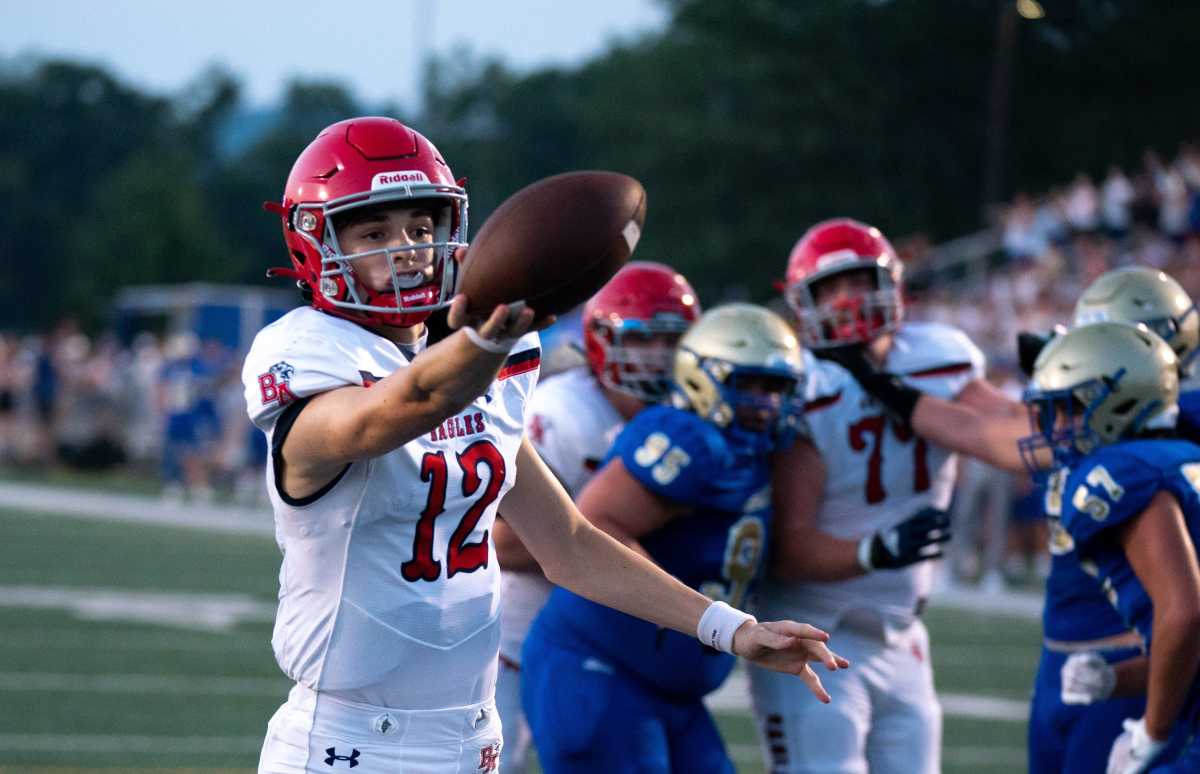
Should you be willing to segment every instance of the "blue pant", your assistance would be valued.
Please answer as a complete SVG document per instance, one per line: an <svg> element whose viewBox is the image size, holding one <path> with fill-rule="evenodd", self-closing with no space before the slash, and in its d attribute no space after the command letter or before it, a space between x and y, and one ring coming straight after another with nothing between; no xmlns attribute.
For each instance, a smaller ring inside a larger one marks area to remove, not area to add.
<svg viewBox="0 0 1200 774"><path fill-rule="evenodd" d="M1105 771L1112 742L1123 732L1122 723L1126 718L1138 718L1144 714L1145 697L1118 698L1089 705L1066 705L1061 700L1061 668L1068 656L1043 649L1035 682L1028 736L1029 774L1088 774ZM1138 649L1127 649L1103 654L1110 663L1139 655Z"/></svg>
<svg viewBox="0 0 1200 774"><path fill-rule="evenodd" d="M522 658L522 701L543 770L549 774L690 774L694 772L733 774L734 769L713 721L700 699L677 700L658 695L647 686L603 659L556 645L536 635L536 627L525 643Z"/></svg>

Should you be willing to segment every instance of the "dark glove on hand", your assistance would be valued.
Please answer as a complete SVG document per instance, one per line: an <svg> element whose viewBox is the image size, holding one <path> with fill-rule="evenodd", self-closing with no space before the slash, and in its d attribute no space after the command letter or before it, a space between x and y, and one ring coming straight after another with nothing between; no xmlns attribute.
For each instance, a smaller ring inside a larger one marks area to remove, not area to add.
<svg viewBox="0 0 1200 774"><path fill-rule="evenodd" d="M1038 356L1044 348L1056 335L1055 331L1043 333L1020 331L1017 335L1017 353L1019 368L1026 377L1032 377L1033 368Z"/></svg>
<svg viewBox="0 0 1200 774"><path fill-rule="evenodd" d="M813 350L815 356L837 363L847 370L864 389L869 394L881 403L893 417L897 421L905 427L911 427L911 418L922 392L905 384L899 376L881 371L868 358L864 345L854 344Z"/></svg>
<svg viewBox="0 0 1200 774"><path fill-rule="evenodd" d="M948 512L927 506L895 526L865 537L859 542L858 555L859 564L866 570L896 569L943 556L942 545L951 539L950 517Z"/></svg>

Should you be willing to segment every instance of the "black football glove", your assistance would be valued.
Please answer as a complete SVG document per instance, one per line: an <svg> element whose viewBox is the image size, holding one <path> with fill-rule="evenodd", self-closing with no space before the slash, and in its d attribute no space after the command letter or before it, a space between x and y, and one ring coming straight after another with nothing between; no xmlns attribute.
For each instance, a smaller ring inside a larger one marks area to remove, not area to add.
<svg viewBox="0 0 1200 774"><path fill-rule="evenodd" d="M896 569L943 556L943 545L951 539L951 526L949 512L931 507L925 507L895 526L864 537L859 543L858 552L859 563L865 570Z"/></svg>
<svg viewBox="0 0 1200 774"><path fill-rule="evenodd" d="M1026 377L1032 377L1033 368L1038 356L1043 349L1055 336L1054 332L1042 333L1019 331L1017 335L1017 355L1019 368Z"/></svg>
<svg viewBox="0 0 1200 774"><path fill-rule="evenodd" d="M911 426L911 418L922 392L905 384L899 376L879 370L868 358L864 345L854 344L814 350L816 356L839 364L849 372L868 394L878 400L895 420L906 428Z"/></svg>

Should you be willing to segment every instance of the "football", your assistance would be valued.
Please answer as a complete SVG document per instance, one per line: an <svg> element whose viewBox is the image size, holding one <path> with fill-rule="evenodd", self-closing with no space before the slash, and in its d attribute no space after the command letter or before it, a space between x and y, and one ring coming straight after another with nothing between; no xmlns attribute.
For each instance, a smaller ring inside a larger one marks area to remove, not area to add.
<svg viewBox="0 0 1200 774"><path fill-rule="evenodd" d="M629 259L639 240L646 212L646 193L640 182L626 175L607 171L579 171L547 177L514 193L491 214L467 249L456 288L468 296L470 313L485 315L498 304L524 300L540 316L564 313L591 297Z"/></svg>

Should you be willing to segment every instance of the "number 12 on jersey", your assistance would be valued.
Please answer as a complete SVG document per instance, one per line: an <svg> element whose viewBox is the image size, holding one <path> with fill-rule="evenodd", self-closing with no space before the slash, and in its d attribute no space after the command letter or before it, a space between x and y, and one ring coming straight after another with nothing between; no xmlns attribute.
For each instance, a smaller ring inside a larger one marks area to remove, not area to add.
<svg viewBox="0 0 1200 774"><path fill-rule="evenodd" d="M498 496L506 476L506 465L503 456L491 441L480 439L455 456L463 474L462 489L463 497L472 497L484 483L478 469L481 464L487 467L489 473L487 483L479 497L468 507L450 538L446 554L447 579L460 572L471 572L488 565L488 534L474 544L466 542L485 511ZM413 557L401 565L402 576L408 581L437 581L441 574L441 561L433 557L433 544L435 521L444 512L448 482L448 465L444 451L426 453L422 458L421 480L430 484L426 502L416 526L413 544Z"/></svg>

